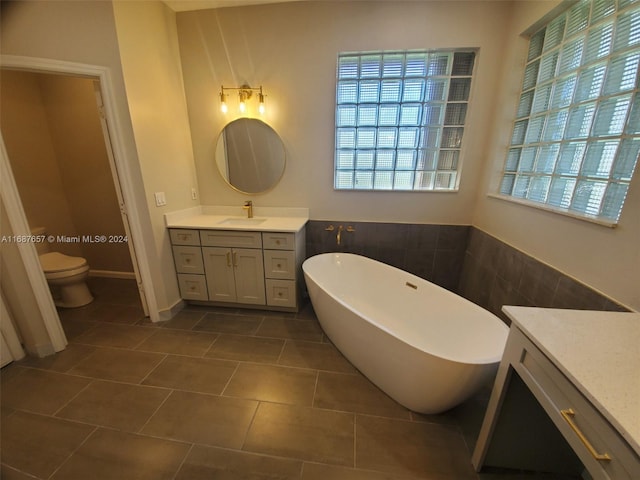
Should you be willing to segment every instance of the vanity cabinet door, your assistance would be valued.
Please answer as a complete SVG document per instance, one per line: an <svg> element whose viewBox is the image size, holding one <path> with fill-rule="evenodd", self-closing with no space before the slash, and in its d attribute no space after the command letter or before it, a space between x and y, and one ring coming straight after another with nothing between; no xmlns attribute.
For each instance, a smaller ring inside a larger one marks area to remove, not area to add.
<svg viewBox="0 0 640 480"><path fill-rule="evenodd" d="M203 254L204 266L209 298L210 301L232 302L236 302L235 278L232 263L232 252L230 248L216 247L202 247Z"/></svg>
<svg viewBox="0 0 640 480"><path fill-rule="evenodd" d="M265 305L266 301L265 296L265 285L263 259L261 250L247 249L232 249L232 253L235 277L236 293L237 302L248 304Z"/></svg>
<svg viewBox="0 0 640 480"><path fill-rule="evenodd" d="M235 302L239 303L261 305L265 305L264 269L261 250L236 248L212 247L203 247L204 265L209 296L209 300L223 302Z"/></svg>

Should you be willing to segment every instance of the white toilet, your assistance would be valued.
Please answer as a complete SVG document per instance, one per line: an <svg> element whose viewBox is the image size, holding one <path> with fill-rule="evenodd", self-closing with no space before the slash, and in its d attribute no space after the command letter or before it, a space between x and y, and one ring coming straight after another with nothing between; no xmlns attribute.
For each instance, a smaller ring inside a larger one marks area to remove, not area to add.
<svg viewBox="0 0 640 480"><path fill-rule="evenodd" d="M50 252L49 243L46 241L35 244L46 279L52 292L55 305L64 308L77 308L91 303L94 299L86 284L89 268L86 258L69 256L58 252ZM41 227L32 229L33 235L46 235L45 228Z"/></svg>

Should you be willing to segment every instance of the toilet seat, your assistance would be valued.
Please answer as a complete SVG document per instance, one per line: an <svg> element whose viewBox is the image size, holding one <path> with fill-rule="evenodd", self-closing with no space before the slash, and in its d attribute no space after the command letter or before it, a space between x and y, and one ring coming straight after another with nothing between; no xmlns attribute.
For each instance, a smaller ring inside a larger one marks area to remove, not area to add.
<svg viewBox="0 0 640 480"><path fill-rule="evenodd" d="M51 279L62 278L86 272L89 268L86 259L79 257L68 256L58 252L49 252L39 256L39 259L44 272L47 279Z"/></svg>

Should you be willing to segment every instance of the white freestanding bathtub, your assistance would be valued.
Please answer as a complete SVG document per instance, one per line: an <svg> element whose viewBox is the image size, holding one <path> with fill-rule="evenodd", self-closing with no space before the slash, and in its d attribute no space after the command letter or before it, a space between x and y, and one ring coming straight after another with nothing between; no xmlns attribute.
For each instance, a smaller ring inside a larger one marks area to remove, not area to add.
<svg viewBox="0 0 640 480"><path fill-rule="evenodd" d="M463 298L425 280L396 268L359 255L340 253L326 253L309 258L302 265L311 301L321 326L330 339L349 361L382 390L402 405L416 412L433 414L448 410L470 397L494 374L501 359L509 329L498 317Z"/></svg>

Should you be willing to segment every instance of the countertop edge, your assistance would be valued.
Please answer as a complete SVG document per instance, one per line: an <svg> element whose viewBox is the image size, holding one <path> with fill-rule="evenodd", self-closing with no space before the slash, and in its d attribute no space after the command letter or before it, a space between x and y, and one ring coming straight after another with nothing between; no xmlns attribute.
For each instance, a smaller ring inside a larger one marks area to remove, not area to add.
<svg viewBox="0 0 640 480"><path fill-rule="evenodd" d="M169 219L165 217L165 223L167 228L176 228L206 230L245 231L272 232L277 232L296 233L301 231L308 221L308 217L270 217L265 219L263 223L252 225L237 225L220 223L225 221L230 216L222 215L193 215L195 216L177 219ZM259 220L260 217L253 217Z"/></svg>

